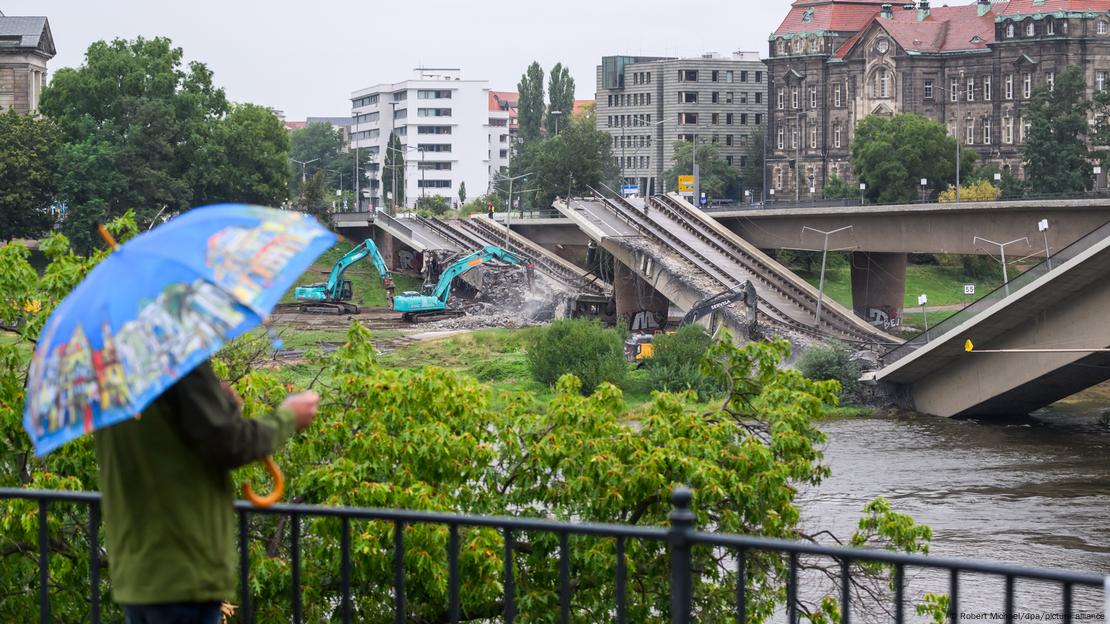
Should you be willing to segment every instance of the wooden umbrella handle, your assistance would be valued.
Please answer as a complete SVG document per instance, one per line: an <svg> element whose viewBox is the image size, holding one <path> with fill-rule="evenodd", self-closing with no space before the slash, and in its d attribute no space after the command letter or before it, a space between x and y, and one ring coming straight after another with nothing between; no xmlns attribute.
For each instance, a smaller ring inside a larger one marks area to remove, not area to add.
<svg viewBox="0 0 1110 624"><path fill-rule="evenodd" d="M262 459L262 462L273 479L273 489L270 494L263 496L255 494L249 482L242 483L242 492L245 498L257 507L264 508L269 507L281 499L284 492L284 488L285 482L283 473L274 461L272 456L267 456Z"/></svg>

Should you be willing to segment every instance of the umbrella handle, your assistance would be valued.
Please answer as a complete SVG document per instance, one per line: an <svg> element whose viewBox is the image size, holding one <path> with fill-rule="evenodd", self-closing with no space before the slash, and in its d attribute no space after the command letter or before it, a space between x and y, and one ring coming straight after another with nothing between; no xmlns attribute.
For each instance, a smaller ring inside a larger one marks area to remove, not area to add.
<svg viewBox="0 0 1110 624"><path fill-rule="evenodd" d="M283 496L285 482L283 473L274 461L272 456L266 456L261 460L267 470L273 479L274 484L273 489L270 494L263 496L256 495L249 482L242 483L242 492L245 498L257 507L264 508L270 507L279 500Z"/></svg>

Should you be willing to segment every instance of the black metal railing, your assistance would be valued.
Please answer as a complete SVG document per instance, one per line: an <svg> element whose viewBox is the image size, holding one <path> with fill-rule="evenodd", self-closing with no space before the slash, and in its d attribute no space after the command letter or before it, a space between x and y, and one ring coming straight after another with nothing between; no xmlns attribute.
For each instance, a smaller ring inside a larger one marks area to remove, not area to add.
<svg viewBox="0 0 1110 624"><path fill-rule="evenodd" d="M1001 300L1013 294L1053 270L1061 269L1066 263L1090 248L1110 237L1110 221L1093 230L1034 266L924 331L882 355L883 366L889 366L939 338L988 309Z"/></svg>
<svg viewBox="0 0 1110 624"><path fill-rule="evenodd" d="M447 525L448 619L453 623L460 622L459 528L484 527L499 530L504 538L503 565L503 619L511 624L516 616L516 588L513 563L515 535L527 533L546 533L558 536L559 622L570 623L574 596L570 570L570 535L591 536L615 540L614 619L622 624L628 621L628 568L626 558L628 539L666 543L669 554L670 621L675 624L694 622L695 573L692 552L694 546L708 546L731 554L736 564L735 621L747 622L749 574L746 565L755 552L775 553L786 557L787 623L799 622L798 600L801 590L801 556L820 557L837 563L843 624L851 621L849 593L853 564L880 564L892 568L893 615L897 624L903 624L906 599L906 571L911 568L947 572L950 622L960 621L961 576L985 575L1005 580L1005 614L996 618L1010 624L1022 615L1015 611L1016 581L1040 581L1059 585L1060 620L1071 622L1076 587L1103 588L1105 579L1098 575L896 553L888 551L824 546L806 542L696 531L691 491L679 486L672 493L668 528L612 524L572 523L530 518L468 515L405 510L280 504L262 510L240 500L235 506L239 521L240 622L253 622L250 586L249 521L251 515L285 516L290 522L291 622L303 623L301 572L301 521L305 518L335 518L340 520L340 596L335 613L345 623L353 618L351 531L352 519L393 522L393 609L395 622L404 623L407 614L404 560L404 526L415 524ZM89 622L100 623L100 498L99 493L0 488L0 499L24 499L38 502L39 620L50 623L48 516L50 503L77 503L89 506L88 531L90 566Z"/></svg>

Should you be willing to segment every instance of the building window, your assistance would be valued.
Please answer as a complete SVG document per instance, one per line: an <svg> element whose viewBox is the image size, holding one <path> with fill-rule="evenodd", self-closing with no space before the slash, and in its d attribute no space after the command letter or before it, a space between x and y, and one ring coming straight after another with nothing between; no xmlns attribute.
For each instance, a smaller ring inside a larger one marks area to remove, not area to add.
<svg viewBox="0 0 1110 624"><path fill-rule="evenodd" d="M742 155L740 158L740 167L741 169L745 169L748 167L747 158L746 156Z"/></svg>
<svg viewBox="0 0 1110 624"><path fill-rule="evenodd" d="M715 125L719 124L719 113L712 113L711 116L711 125Z"/></svg>
<svg viewBox="0 0 1110 624"><path fill-rule="evenodd" d="M810 148L814 150L817 146L817 129L816 125L812 125L810 129Z"/></svg>
<svg viewBox="0 0 1110 624"><path fill-rule="evenodd" d="M959 95L959 82L957 78L952 78L950 85L950 101L954 102L958 101Z"/></svg>
<svg viewBox="0 0 1110 624"><path fill-rule="evenodd" d="M932 80L925 80L924 83L923 94L925 99L931 100L934 96L933 90L934 88L934 84ZM839 88L838 93L839 95Z"/></svg>
<svg viewBox="0 0 1110 624"><path fill-rule="evenodd" d="M720 93L715 91L711 93L711 103L715 103L713 104L719 103L720 97L719 98Z"/></svg>
<svg viewBox="0 0 1110 624"><path fill-rule="evenodd" d="M698 121L698 117L697 113L678 113L678 125L697 125Z"/></svg>
<svg viewBox="0 0 1110 624"><path fill-rule="evenodd" d="M1013 23L1007 23L1005 30L1005 38L1014 38L1015 31Z"/></svg>
<svg viewBox="0 0 1110 624"><path fill-rule="evenodd" d="M740 116L740 125L747 125L748 123L748 114L746 113L741 113Z"/></svg>
<svg viewBox="0 0 1110 624"><path fill-rule="evenodd" d="M420 179L417 183L418 188L452 188L451 180Z"/></svg>
<svg viewBox="0 0 1110 624"><path fill-rule="evenodd" d="M1008 74L1005 81L1005 100L1013 100L1013 74Z"/></svg>
<svg viewBox="0 0 1110 624"><path fill-rule="evenodd" d="M1028 99L1031 97L1032 87L1032 77L1031 73L1025 73L1023 77L1023 86L1022 91L1023 99Z"/></svg>
<svg viewBox="0 0 1110 624"><path fill-rule="evenodd" d="M711 81L714 82L718 82L719 80L719 71L717 70L712 70L711 73Z"/></svg>
<svg viewBox="0 0 1110 624"><path fill-rule="evenodd" d="M1106 72L1096 72L1096 87L1097 91L1101 92L1105 91L1106 81Z"/></svg>
<svg viewBox="0 0 1110 624"><path fill-rule="evenodd" d="M698 82L698 72L695 70L678 70L678 82Z"/></svg>
<svg viewBox="0 0 1110 624"><path fill-rule="evenodd" d="M1107 22L1099 20L1097 24L1097 32L1099 35L1103 35L1107 34L1108 27L1107 26Z"/></svg>
<svg viewBox="0 0 1110 624"><path fill-rule="evenodd" d="M1003 120L1003 143L1008 144L1013 144L1013 119L1007 116Z"/></svg>
<svg viewBox="0 0 1110 624"><path fill-rule="evenodd" d="M1032 37L1035 36L1035 23L1031 21L1026 24L1026 36Z"/></svg>
<svg viewBox="0 0 1110 624"><path fill-rule="evenodd" d="M992 80L991 76L986 76L982 79L983 85L983 99L986 101L991 101L992 97Z"/></svg>
<svg viewBox="0 0 1110 624"><path fill-rule="evenodd" d="M834 106L839 108L842 104L842 85L838 83L834 85Z"/></svg>
<svg viewBox="0 0 1110 624"><path fill-rule="evenodd" d="M1031 130L1031 121L1025 120L1022 124L1021 129L1022 127L1022 133L1021 140L1024 144Z"/></svg>
<svg viewBox="0 0 1110 624"><path fill-rule="evenodd" d="M758 83L762 83L763 73L762 71L756 71L755 74L755 82Z"/></svg>
<svg viewBox="0 0 1110 624"><path fill-rule="evenodd" d="M746 70L741 70L740 75L740 82L744 83L748 81L748 73L750 73Z"/></svg>
<svg viewBox="0 0 1110 624"><path fill-rule="evenodd" d="M725 104L731 104L733 103L734 93L732 92L725 92L724 101ZM743 104L743 99L742 102Z"/></svg>
<svg viewBox="0 0 1110 624"><path fill-rule="evenodd" d="M777 109L781 110L785 108L785 100L784 89L780 88L777 92Z"/></svg>
<svg viewBox="0 0 1110 624"><path fill-rule="evenodd" d="M711 143L716 144L720 143L720 135L718 134L713 134L711 137Z"/></svg>
<svg viewBox="0 0 1110 624"><path fill-rule="evenodd" d="M833 132L834 142L834 148L841 148L842 138L842 132L841 127L838 123L834 128L834 134Z"/></svg>
<svg viewBox="0 0 1110 624"><path fill-rule="evenodd" d="M448 108L420 108L418 111L418 117L448 117L452 115L452 109Z"/></svg>
<svg viewBox="0 0 1110 624"><path fill-rule="evenodd" d="M974 101L974 89L975 81L973 77L968 77L966 86L967 88L966 94L966 98L968 102Z"/></svg>
<svg viewBox="0 0 1110 624"><path fill-rule="evenodd" d="M683 92L679 92L679 103L698 103L698 92L693 92L685 91Z"/></svg>
<svg viewBox="0 0 1110 624"><path fill-rule="evenodd" d="M452 90L418 90L417 95L418 99L452 99Z"/></svg>
<svg viewBox="0 0 1110 624"><path fill-rule="evenodd" d="M1052 70L1046 74L1046 81L1049 87L1049 91L1054 91L1055 74Z"/></svg>
<svg viewBox="0 0 1110 624"><path fill-rule="evenodd" d="M452 133L452 126L418 126L417 134L447 135Z"/></svg>
<svg viewBox="0 0 1110 624"><path fill-rule="evenodd" d="M733 164L733 156L729 155L730 156L726 156L726 164L730 166Z"/></svg>
<svg viewBox="0 0 1110 624"><path fill-rule="evenodd" d="M754 122L757 126L762 124L763 115L761 113L757 113L756 115L755 113L755 118Z"/></svg>
<svg viewBox="0 0 1110 624"><path fill-rule="evenodd" d="M726 122L725 120L726 125L732 125L733 123L733 113L726 113Z"/></svg>
<svg viewBox="0 0 1110 624"><path fill-rule="evenodd" d="M986 145L991 145L992 141L992 127L989 119L985 119L983 125L983 143Z"/></svg>
<svg viewBox="0 0 1110 624"><path fill-rule="evenodd" d="M725 137L725 145L728 146L732 146L733 144L734 136L731 134L726 134Z"/></svg>
<svg viewBox="0 0 1110 624"><path fill-rule="evenodd" d="M1054 35L1055 31L1054 20L1050 18L1045 21L1046 35Z"/></svg>
<svg viewBox="0 0 1110 624"><path fill-rule="evenodd" d="M791 148L794 149L798 148L798 141L799 137L798 136L799 132L797 127L792 128L791 137Z"/></svg>
<svg viewBox="0 0 1110 624"><path fill-rule="evenodd" d="M452 170L452 163L448 161L434 161L430 162L424 161L417 161L417 170Z"/></svg>
<svg viewBox="0 0 1110 624"><path fill-rule="evenodd" d="M817 109L817 91L816 87L811 87L809 92L810 100L810 109Z"/></svg>
<svg viewBox="0 0 1110 624"><path fill-rule="evenodd" d="M791 96L792 108L796 110L799 109L799 90L796 86L792 89Z"/></svg>
<svg viewBox="0 0 1110 624"><path fill-rule="evenodd" d="M775 180L776 190L783 190L783 178L784 180L783 170L780 168L775 168Z"/></svg>
<svg viewBox="0 0 1110 624"><path fill-rule="evenodd" d="M966 122L966 142L969 146L974 144L974 120L968 119Z"/></svg>
<svg viewBox="0 0 1110 624"><path fill-rule="evenodd" d="M725 82L730 83L734 82L734 72L731 70L726 70L725 73Z"/></svg>
<svg viewBox="0 0 1110 624"><path fill-rule="evenodd" d="M780 127L777 132L777 149L783 150L785 146L784 139L784 128Z"/></svg>

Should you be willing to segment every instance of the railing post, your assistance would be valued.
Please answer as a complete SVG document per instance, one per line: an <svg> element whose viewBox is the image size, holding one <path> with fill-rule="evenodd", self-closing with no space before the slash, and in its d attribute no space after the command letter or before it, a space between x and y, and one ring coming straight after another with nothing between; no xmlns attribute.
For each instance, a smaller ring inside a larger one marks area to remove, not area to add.
<svg viewBox="0 0 1110 624"><path fill-rule="evenodd" d="M670 548L671 576L670 580L671 602L671 624L689 624L692 616L692 577L691 550L689 535L693 529L695 517L691 509L692 493L690 489L681 485L674 488L671 494L671 501L673 508L669 516L670 528L668 532L668 541Z"/></svg>

